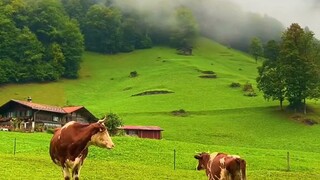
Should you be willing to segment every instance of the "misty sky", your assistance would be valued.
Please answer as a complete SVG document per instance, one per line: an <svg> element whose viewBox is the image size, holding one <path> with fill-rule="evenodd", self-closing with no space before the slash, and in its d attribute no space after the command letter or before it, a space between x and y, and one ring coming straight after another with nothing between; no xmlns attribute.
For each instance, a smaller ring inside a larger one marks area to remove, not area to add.
<svg viewBox="0 0 320 180"><path fill-rule="evenodd" d="M287 27L294 23L298 23L302 27L308 26L310 30L314 32L316 37L319 39L320 37L320 0L229 0L238 4L246 11L256 12L262 14L262 15L266 14L273 17L277 19L281 22Z"/></svg>

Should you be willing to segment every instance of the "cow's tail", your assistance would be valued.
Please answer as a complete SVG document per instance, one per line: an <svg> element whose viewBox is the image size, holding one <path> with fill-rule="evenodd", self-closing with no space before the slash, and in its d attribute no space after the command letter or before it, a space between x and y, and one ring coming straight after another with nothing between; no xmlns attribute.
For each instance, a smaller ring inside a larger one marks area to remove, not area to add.
<svg viewBox="0 0 320 180"><path fill-rule="evenodd" d="M246 180L246 161L244 159L240 158L237 159L240 165L241 175L241 180Z"/></svg>

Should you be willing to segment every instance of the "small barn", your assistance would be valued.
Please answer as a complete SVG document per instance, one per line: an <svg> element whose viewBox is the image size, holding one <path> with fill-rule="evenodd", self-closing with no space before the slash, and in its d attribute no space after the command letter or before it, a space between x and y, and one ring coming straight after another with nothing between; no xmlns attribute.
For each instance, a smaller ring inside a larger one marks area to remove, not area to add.
<svg viewBox="0 0 320 180"><path fill-rule="evenodd" d="M118 128L118 129L124 130L127 135L132 136L138 136L140 138L160 139L162 138L162 136L161 132L164 130L157 126L123 126Z"/></svg>

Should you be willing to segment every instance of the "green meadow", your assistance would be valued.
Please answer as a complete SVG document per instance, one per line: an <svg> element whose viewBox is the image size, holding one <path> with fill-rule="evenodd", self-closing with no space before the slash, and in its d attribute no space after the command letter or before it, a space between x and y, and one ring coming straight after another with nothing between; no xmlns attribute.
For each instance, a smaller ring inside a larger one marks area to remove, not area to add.
<svg viewBox="0 0 320 180"><path fill-rule="evenodd" d="M116 147L112 150L107 150L91 147L87 158L81 172L81 179L130 179L134 180L147 179L199 179L206 180L205 172L195 170L197 163L193 157L196 152L205 151L215 152L220 151L242 156L247 162L247 173L248 179L311 179L320 179L320 129L319 125L310 126L303 123L296 117L304 117L299 114L280 111L277 102L265 101L262 94L256 87L257 68L261 62L255 63L254 59L244 53L233 50L204 38L198 40L192 56L185 56L177 55L175 50L165 47L155 47L150 49L115 55L105 55L88 52L84 54L80 72L80 78L75 80L62 80L50 83L11 84L0 87L0 105L11 99L24 100L27 96L31 96L34 102L63 106L68 105L83 105L98 117L102 117L105 113L112 112L117 114L122 118L125 125L156 125L164 129L161 140L153 140L130 137L113 137ZM0 169L0 179L62 179L61 170L51 162L48 151L51 134L41 133L0 132ZM230 83L252 83L256 93L256 97L243 96L242 87L236 88L231 88ZM320 108L316 101L308 101L310 109L307 117L319 122ZM174 93L139 96L131 96L140 93L154 90L170 91ZM171 112L182 109L188 112L183 116L174 116ZM217 78L199 78L209 72L216 74ZM138 72L138 77L129 77L132 71ZM15 138L16 140L16 153L13 152ZM174 165L174 150L177 154ZM289 152L289 165L287 157Z"/></svg>

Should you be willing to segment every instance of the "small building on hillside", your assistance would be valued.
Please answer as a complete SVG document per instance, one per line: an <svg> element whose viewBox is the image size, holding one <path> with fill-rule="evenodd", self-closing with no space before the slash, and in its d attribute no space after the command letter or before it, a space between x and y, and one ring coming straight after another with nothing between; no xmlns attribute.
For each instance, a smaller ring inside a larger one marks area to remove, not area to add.
<svg viewBox="0 0 320 180"><path fill-rule="evenodd" d="M118 129L124 130L127 135L132 136L138 136L140 138L160 139L162 139L162 134L160 133L164 130L157 126L123 126L118 128Z"/></svg>
<svg viewBox="0 0 320 180"><path fill-rule="evenodd" d="M83 106L79 106L61 107L43 104L33 103L30 97L27 101L17 100L13 99L4 104L0 108L0 128L20 130L27 131L41 131L45 130L49 128L53 128L60 127L70 121L76 121L89 123L94 122L98 119Z"/></svg>

